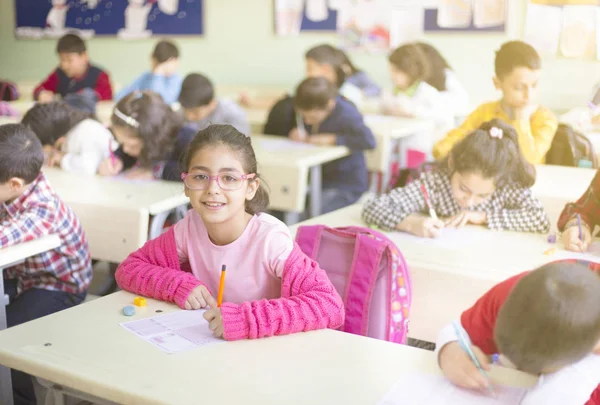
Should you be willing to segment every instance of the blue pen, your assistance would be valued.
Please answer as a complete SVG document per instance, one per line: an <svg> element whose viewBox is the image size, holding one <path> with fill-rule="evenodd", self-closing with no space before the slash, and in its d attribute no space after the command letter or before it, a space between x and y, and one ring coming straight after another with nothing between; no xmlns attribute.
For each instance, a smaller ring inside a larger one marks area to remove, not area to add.
<svg viewBox="0 0 600 405"><path fill-rule="evenodd" d="M579 240L581 241L583 237L582 233L581 220L580 216L581 215L577 214L577 221L579 233Z"/></svg>
<svg viewBox="0 0 600 405"><path fill-rule="evenodd" d="M467 353L477 368L487 381L488 383L488 389L491 395L495 397L495 392L492 386L486 373L483 369L480 363L474 353L471 347L471 343L469 338L466 332L460 324L454 320L453 325L456 334L458 338L458 341L463 350Z"/></svg>

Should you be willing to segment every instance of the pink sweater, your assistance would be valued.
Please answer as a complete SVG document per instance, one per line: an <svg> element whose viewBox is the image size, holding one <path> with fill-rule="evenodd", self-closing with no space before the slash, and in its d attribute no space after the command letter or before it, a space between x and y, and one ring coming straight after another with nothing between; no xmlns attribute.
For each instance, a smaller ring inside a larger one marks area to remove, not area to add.
<svg viewBox="0 0 600 405"><path fill-rule="evenodd" d="M265 337L326 328L338 328L344 324L344 311L343 302L323 270L300 250L296 244L293 249L285 263L281 283L281 297L269 300L265 299L237 304L228 302L222 304L221 309L224 326L224 339L231 340ZM179 260L173 227L157 238L148 242L121 263L116 273L117 284L123 289L138 294L174 303L183 309L189 293L198 286L205 284L195 278L189 269L182 269Z"/></svg>

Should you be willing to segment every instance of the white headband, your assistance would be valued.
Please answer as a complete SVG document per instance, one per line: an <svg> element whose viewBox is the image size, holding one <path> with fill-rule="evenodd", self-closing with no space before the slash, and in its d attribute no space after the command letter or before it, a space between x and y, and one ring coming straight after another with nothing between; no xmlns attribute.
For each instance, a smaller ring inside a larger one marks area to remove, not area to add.
<svg viewBox="0 0 600 405"><path fill-rule="evenodd" d="M140 124L137 120L132 117L125 114L118 109L116 107L113 112L115 115L127 124L131 126L131 127L138 128Z"/></svg>

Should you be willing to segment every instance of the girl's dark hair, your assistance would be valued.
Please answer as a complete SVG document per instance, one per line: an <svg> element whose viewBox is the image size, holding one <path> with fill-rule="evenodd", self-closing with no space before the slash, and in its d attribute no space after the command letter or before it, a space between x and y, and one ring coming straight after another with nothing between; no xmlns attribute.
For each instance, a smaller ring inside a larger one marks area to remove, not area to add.
<svg viewBox="0 0 600 405"><path fill-rule="evenodd" d="M469 172L479 173L485 178L493 178L497 188L502 187L511 182L515 182L526 188L532 187L535 182L536 174L535 167L524 158L518 143L518 134L514 128L500 119L494 119L484 123L476 130L472 132L454 146L446 159L442 162L442 166L451 171L460 173ZM501 138L492 137L493 128L503 131Z"/></svg>
<svg viewBox="0 0 600 405"><path fill-rule="evenodd" d="M429 75L430 67L425 52L417 44L412 43L400 46L391 53L388 59L392 65L410 77L411 85L418 80L425 80Z"/></svg>
<svg viewBox="0 0 600 405"><path fill-rule="evenodd" d="M44 104L35 104L32 108L28 110L21 122L30 128L36 135L39 139L42 145L54 145L58 139L64 136L75 126L83 120L93 118L91 114L87 112L73 108L62 102L53 102Z"/></svg>
<svg viewBox="0 0 600 405"><path fill-rule="evenodd" d="M137 162L143 167L149 167L158 161L165 160L171 153L179 130L182 125L182 118L165 103L161 96L156 93L148 91L133 91L118 102L113 111L111 118L112 125L126 127L134 131L137 136L143 140L143 147ZM117 110L124 116L134 119L140 125L136 126L118 116L115 112Z"/></svg>
<svg viewBox="0 0 600 405"><path fill-rule="evenodd" d="M295 108L303 111L320 110L326 110L330 101L335 99L338 93L338 89L333 84L323 77L305 78L297 87L293 100L293 104Z"/></svg>
<svg viewBox="0 0 600 405"><path fill-rule="evenodd" d="M41 143L31 129L22 124L6 124L0 126L0 185L5 183L14 177L23 179L27 185L35 180L39 174L44 160L44 155Z"/></svg>
<svg viewBox="0 0 600 405"><path fill-rule="evenodd" d="M305 53L305 59L312 59L318 63L332 66L336 75L336 84L338 88L341 87L346 80L347 76L344 67L347 63L348 59L339 49L328 44L324 44L313 47Z"/></svg>
<svg viewBox="0 0 600 405"><path fill-rule="evenodd" d="M446 85L446 69L452 70L448 63L435 47L427 43L421 42L417 42L416 45L420 48L427 58L429 69L427 77L424 78L426 82L439 91L443 91L447 90Z"/></svg>
<svg viewBox="0 0 600 405"><path fill-rule="evenodd" d="M188 172L189 168L194 155L201 149L206 147L225 146L237 154L244 170L246 174L255 173L256 175L255 179L261 178L258 173L256 157L251 143L251 139L230 125L209 125L208 127L198 132L188 147L187 151L182 160L183 166L181 171ZM269 195L262 179L253 199L245 202L245 211L252 215L265 211L269 204Z"/></svg>
<svg viewBox="0 0 600 405"><path fill-rule="evenodd" d="M356 67L351 61L347 54L344 51L340 50L339 51L343 59L343 66L348 68L344 70L348 78L362 71Z"/></svg>

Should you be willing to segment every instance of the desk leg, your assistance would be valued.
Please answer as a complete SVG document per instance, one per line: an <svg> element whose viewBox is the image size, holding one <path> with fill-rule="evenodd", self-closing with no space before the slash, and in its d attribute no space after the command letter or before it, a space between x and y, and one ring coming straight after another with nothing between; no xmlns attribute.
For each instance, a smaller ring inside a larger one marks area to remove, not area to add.
<svg viewBox="0 0 600 405"><path fill-rule="evenodd" d="M10 368L0 365L0 404L11 405L13 404L13 396L11 378L11 373ZM0 305L0 330L7 329L6 306L8 303L4 292L3 269L0 267L0 296L1 300Z"/></svg>
<svg viewBox="0 0 600 405"><path fill-rule="evenodd" d="M155 238L161 235L165 223L171 211L167 211L155 215L152 217L150 226L149 235L150 240Z"/></svg>
<svg viewBox="0 0 600 405"><path fill-rule="evenodd" d="M310 168L310 217L313 218L319 216L321 212L322 178L322 169L321 165L316 165Z"/></svg>

